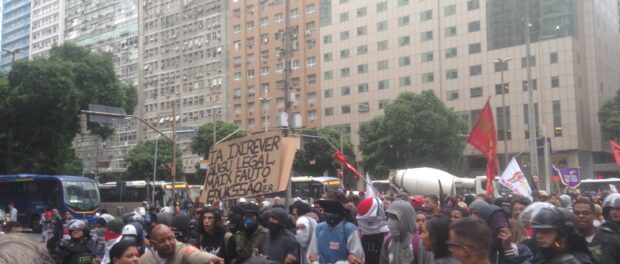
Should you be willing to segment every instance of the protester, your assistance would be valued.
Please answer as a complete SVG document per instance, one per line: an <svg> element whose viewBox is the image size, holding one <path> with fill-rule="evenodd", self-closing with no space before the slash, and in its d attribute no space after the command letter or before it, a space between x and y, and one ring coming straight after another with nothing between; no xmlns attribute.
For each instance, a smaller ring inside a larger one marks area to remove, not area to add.
<svg viewBox="0 0 620 264"><path fill-rule="evenodd" d="M194 203L190 195L188 194L185 199L182 203L181 213L185 215L189 215L189 212L193 209L194 205Z"/></svg>
<svg viewBox="0 0 620 264"><path fill-rule="evenodd" d="M449 228L450 220L445 216L439 215L430 218L426 223L422 225L420 235L423 247L428 252L432 252L432 260L428 263L443 264L457 264L461 262L451 257L448 247L446 243L449 238Z"/></svg>
<svg viewBox="0 0 620 264"><path fill-rule="evenodd" d="M178 241L188 245L191 245L198 248L200 247L198 240L198 236L194 229L192 229L190 223L191 221L188 215L183 214L177 215L173 217L173 222L171 228L177 240Z"/></svg>
<svg viewBox="0 0 620 264"><path fill-rule="evenodd" d="M212 207L206 207L201 210L201 214L196 225L196 232L198 235L199 248L202 250L222 258L227 259L226 248L229 240L232 235L231 233L227 232L221 220L221 213L216 209Z"/></svg>
<svg viewBox="0 0 620 264"><path fill-rule="evenodd" d="M283 204L282 199L278 196L276 196L275 198L274 196L273 203L272 207L276 208L280 208L285 209L285 205Z"/></svg>
<svg viewBox="0 0 620 264"><path fill-rule="evenodd" d="M176 240L172 231L167 225L159 224L153 228L150 241L149 241L152 248L140 257L139 264L158 264L162 263L173 264L181 264L218 263L223 264L224 260L207 252L202 251L192 246L176 241Z"/></svg>
<svg viewBox="0 0 620 264"><path fill-rule="evenodd" d="M416 231L413 237L412 246L414 253L414 260L416 264L431 264L433 261L433 255L432 251L428 251L422 246L420 246L422 242L421 233L423 230L428 218L428 214L422 210L418 211L416 209Z"/></svg>
<svg viewBox="0 0 620 264"><path fill-rule="evenodd" d="M439 213L440 209L439 200L437 196L435 195L428 195L424 196L424 210L431 216L436 214Z"/></svg>
<svg viewBox="0 0 620 264"><path fill-rule="evenodd" d="M93 231L93 241L95 241L95 253L96 257L100 260L104 258L105 252L105 231L106 231L105 227L107 223L106 219L100 216L95 218L95 227Z"/></svg>
<svg viewBox="0 0 620 264"><path fill-rule="evenodd" d="M518 197L514 197L511 203L511 210L512 214L511 215L513 219L519 219L520 216L523 211L531 202L530 200L526 198L521 196L516 196Z"/></svg>
<svg viewBox="0 0 620 264"><path fill-rule="evenodd" d="M455 208L454 206L450 212L450 217L451 221L455 221L465 217L468 217L469 215L468 211L466 209L456 206Z"/></svg>
<svg viewBox="0 0 620 264"><path fill-rule="evenodd" d="M105 251L102 259L101 257L101 263L109 263L111 260L109 256L109 253L112 247L122 239L122 231L124 224L122 220L118 219L111 219L106 225L106 230L104 235L105 239Z"/></svg>
<svg viewBox="0 0 620 264"><path fill-rule="evenodd" d="M389 233L389 229L387 225L387 219L383 203L378 198L370 197L362 200L357 206L357 219L362 245L366 259L366 263L379 263L381 251L383 245L386 237Z"/></svg>
<svg viewBox="0 0 620 264"><path fill-rule="evenodd" d="M464 264L490 264L489 255L492 242L492 234L487 224L481 219L473 217L467 217L455 222L450 225L449 237L449 241L446 243L452 256L460 261Z"/></svg>
<svg viewBox="0 0 620 264"><path fill-rule="evenodd" d="M80 220L75 220L69 224L70 239L64 239L60 241L55 252L55 256L58 263L73 264L78 264L91 263L96 257L96 246L94 241L90 239L89 229L86 223Z"/></svg>
<svg viewBox="0 0 620 264"><path fill-rule="evenodd" d="M263 243L267 237L268 231L267 229L260 225L258 213L259 208L256 204L248 203L242 206L243 216L243 231L237 232L234 236L235 250L231 259L236 261L236 263L242 263L246 260L255 255L262 254Z"/></svg>
<svg viewBox="0 0 620 264"><path fill-rule="evenodd" d="M48 240L46 245L49 252L52 254L55 250L59 241L62 239L63 233L63 220L61 215L58 209L53 207L52 212L52 217L50 223L50 227L48 227L52 229L52 237Z"/></svg>
<svg viewBox="0 0 620 264"><path fill-rule="evenodd" d="M347 213L343 204L344 199L338 199L337 195L331 194L328 199L319 200L318 204L325 214L326 221L318 224L312 237L308 251L308 258L310 262L329 263L335 263L339 261L347 261L353 264L359 264L364 263L365 257L357 227L351 223L344 221Z"/></svg>
<svg viewBox="0 0 620 264"><path fill-rule="evenodd" d="M478 198L479 199L475 199L469 206L469 214L472 216L476 216L477 218L479 210L489 205L485 200Z"/></svg>
<svg viewBox="0 0 620 264"><path fill-rule="evenodd" d="M312 215L314 214L310 205L302 201L295 201L290 207L290 211L293 223L295 223L295 237L299 246L299 253L297 259L300 264L304 264L308 263L307 258L308 249L312 235L317 225L317 221Z"/></svg>
<svg viewBox="0 0 620 264"><path fill-rule="evenodd" d="M140 258L140 254L138 249L135 244L130 241L121 241L113 246L110 251L110 256L111 260L110 264L137 264ZM106 262L101 264L107 264Z"/></svg>
<svg viewBox="0 0 620 264"><path fill-rule="evenodd" d="M594 209L594 203L587 198L578 198L573 206L573 213L576 218L576 225L577 231L580 236L584 237L588 245L588 248L596 262L601 263L620 263L620 244L617 236L597 230L594 226L594 220L595 216Z"/></svg>
<svg viewBox="0 0 620 264"><path fill-rule="evenodd" d="M571 196L564 194L559 196L560 203L560 207L564 208L570 211L571 209L572 211L572 200Z"/></svg>
<svg viewBox="0 0 620 264"><path fill-rule="evenodd" d="M4 263L9 264L13 263L26 264L54 264L54 260L50 255L47 249L40 243L22 236L14 235L2 235L0 238L0 263Z"/></svg>
<svg viewBox="0 0 620 264"><path fill-rule="evenodd" d="M496 205L488 205L478 210L479 218L485 221L490 229L492 234L491 238L492 242L489 258L491 262L499 264L508 263L512 264L529 263L533 263L533 257L532 253L527 246L519 245L512 243L512 232L510 228L508 213L502 208Z"/></svg>
<svg viewBox="0 0 620 264"><path fill-rule="evenodd" d="M9 219L7 220L17 222L17 219L18 211L15 207L15 204L12 202L10 202L8 203Z"/></svg>
<svg viewBox="0 0 620 264"><path fill-rule="evenodd" d="M413 263L414 259L413 248L411 243L413 235L416 231L415 216L415 211L410 203L397 199L391 203L386 210L388 228L391 234L390 238L387 239L382 248L380 263ZM436 209L430 208L432 210Z"/></svg>
<svg viewBox="0 0 620 264"><path fill-rule="evenodd" d="M286 210L279 207L275 207L270 209L267 213L268 217L268 222L267 224L269 232L262 246L262 253L270 258L268 259L282 263L289 264L296 263L298 254L298 245L294 234L288 230L288 216Z"/></svg>

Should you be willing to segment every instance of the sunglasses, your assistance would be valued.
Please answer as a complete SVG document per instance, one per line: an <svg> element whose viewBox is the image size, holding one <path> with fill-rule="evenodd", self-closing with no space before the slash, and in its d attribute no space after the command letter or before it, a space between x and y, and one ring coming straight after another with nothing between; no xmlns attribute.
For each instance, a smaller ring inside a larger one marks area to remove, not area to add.
<svg viewBox="0 0 620 264"><path fill-rule="evenodd" d="M467 245L462 244L454 243L447 241L446 240L446 245L450 248L465 248Z"/></svg>

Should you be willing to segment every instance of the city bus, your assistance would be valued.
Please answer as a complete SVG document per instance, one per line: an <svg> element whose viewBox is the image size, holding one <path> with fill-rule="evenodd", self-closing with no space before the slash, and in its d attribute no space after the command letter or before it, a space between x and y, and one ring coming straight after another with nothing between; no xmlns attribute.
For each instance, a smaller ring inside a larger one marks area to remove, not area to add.
<svg viewBox="0 0 620 264"><path fill-rule="evenodd" d="M374 186L375 190L383 194L384 195L391 195L391 186L389 180L372 180L372 185Z"/></svg>
<svg viewBox="0 0 620 264"><path fill-rule="evenodd" d="M331 191L340 191L344 190L343 184L341 179L333 177L325 176L313 177L315 176L298 176L296 177L292 177L291 180L292 191L291 196L295 198L299 197L304 200L309 200L311 201L320 199L327 193Z"/></svg>
<svg viewBox="0 0 620 264"><path fill-rule="evenodd" d="M172 183L161 181L152 182L140 181L124 181L120 182L112 182L100 183L98 187L101 194L101 206L114 216L120 216L144 205L145 202L153 203L153 185L154 189L155 206L160 208L166 205L170 205L172 198ZM184 182L175 182L175 193L179 204L183 201L189 192L188 184Z"/></svg>
<svg viewBox="0 0 620 264"><path fill-rule="evenodd" d="M578 188L580 189L582 194L595 194L601 191L606 191L604 190L612 191L612 185L617 189L615 190L620 190L620 178L608 178L606 179L586 179L582 180Z"/></svg>
<svg viewBox="0 0 620 264"><path fill-rule="evenodd" d="M100 197L96 182L92 179L76 176L42 175L32 174L15 174L13 175L0 175L0 206L6 210L8 203L13 202L18 210L18 222L25 227L29 227L35 232L41 232L41 226L40 221L46 207L50 209L56 208L63 213L70 212L74 218L88 221L90 224L94 224L94 219L100 208Z"/></svg>

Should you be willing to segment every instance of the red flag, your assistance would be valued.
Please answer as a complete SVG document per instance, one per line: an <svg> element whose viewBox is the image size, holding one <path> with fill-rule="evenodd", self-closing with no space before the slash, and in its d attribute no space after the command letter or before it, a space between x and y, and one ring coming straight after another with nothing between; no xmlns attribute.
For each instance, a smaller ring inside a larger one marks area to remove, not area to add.
<svg viewBox="0 0 620 264"><path fill-rule="evenodd" d="M496 145L497 141L496 136L496 131L492 112L490 106L488 99L481 112L479 117L474 124L471 131L467 142L484 154L487 160L486 174L487 178L486 191L488 195L493 195L493 182L495 177L498 173L498 170L496 156Z"/></svg>
<svg viewBox="0 0 620 264"><path fill-rule="evenodd" d="M620 166L620 145L616 142L613 140L608 141L610 142L611 148L614 155L615 159L617 165Z"/></svg>
<svg viewBox="0 0 620 264"><path fill-rule="evenodd" d="M343 164L345 168L346 168L350 171L355 174L355 180L358 180L361 175L351 164L347 162L346 158L341 151L336 151L333 157L342 164Z"/></svg>

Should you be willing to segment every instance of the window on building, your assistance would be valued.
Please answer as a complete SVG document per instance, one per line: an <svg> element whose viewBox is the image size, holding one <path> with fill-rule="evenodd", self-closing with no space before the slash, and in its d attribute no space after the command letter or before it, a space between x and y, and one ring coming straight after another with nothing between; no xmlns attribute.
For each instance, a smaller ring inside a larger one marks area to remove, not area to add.
<svg viewBox="0 0 620 264"><path fill-rule="evenodd" d="M367 34L367 26L362 26L357 28L357 36L362 36Z"/></svg>
<svg viewBox="0 0 620 264"><path fill-rule="evenodd" d="M361 93L368 92L369 88L369 87L368 83L360 83L362 84L358 84L358 93Z"/></svg>
<svg viewBox="0 0 620 264"><path fill-rule="evenodd" d="M312 110L308 111L308 119L309 121L313 121L317 119L317 114L316 110Z"/></svg>
<svg viewBox="0 0 620 264"><path fill-rule="evenodd" d="M382 51L388 49L388 41L386 40L382 41L379 41L377 44L377 49L378 51Z"/></svg>
<svg viewBox="0 0 620 264"><path fill-rule="evenodd" d="M315 84L316 82L316 75L314 74L310 74L312 75L307 75L307 83L310 84Z"/></svg>
<svg viewBox="0 0 620 264"><path fill-rule="evenodd" d="M378 101L378 109L382 110L386 108L385 107L389 104L389 99L382 99Z"/></svg>
<svg viewBox="0 0 620 264"><path fill-rule="evenodd" d="M426 31L421 33L421 42L425 42L428 41L433 40L433 31Z"/></svg>
<svg viewBox="0 0 620 264"><path fill-rule="evenodd" d="M433 52L431 51L427 52L425 52L421 54L421 59L422 63L427 62L433 61L434 57Z"/></svg>
<svg viewBox="0 0 620 264"><path fill-rule="evenodd" d="M479 0L468 0L467 4L468 10L469 11L479 9L480 5L480 4Z"/></svg>
<svg viewBox="0 0 620 264"><path fill-rule="evenodd" d="M458 69L450 69L446 71L446 79L448 80L457 79L458 77Z"/></svg>
<svg viewBox="0 0 620 264"><path fill-rule="evenodd" d="M367 102L363 102L358 104L358 112L362 113L370 111L369 110L369 103Z"/></svg>
<svg viewBox="0 0 620 264"><path fill-rule="evenodd" d="M404 6L409 4L409 0L397 0L398 4L399 7Z"/></svg>
<svg viewBox="0 0 620 264"><path fill-rule="evenodd" d="M362 45L357 47L357 55L363 55L368 53L368 46L366 45Z"/></svg>
<svg viewBox="0 0 620 264"><path fill-rule="evenodd" d="M349 16L348 12L342 12L344 13L340 13L340 22L344 22L348 21L349 17Z"/></svg>
<svg viewBox="0 0 620 264"><path fill-rule="evenodd" d="M306 14L313 14L315 11L315 5L313 4L308 4L310 5L306 5L305 11L306 9Z"/></svg>
<svg viewBox="0 0 620 264"><path fill-rule="evenodd" d="M424 73L421 75L422 83L427 83L434 82L434 73L430 72L428 73Z"/></svg>
<svg viewBox="0 0 620 264"><path fill-rule="evenodd" d="M349 57L350 55L350 53L348 49L344 49L340 51L340 55L341 59L344 59Z"/></svg>
<svg viewBox="0 0 620 264"><path fill-rule="evenodd" d="M468 50L469 48L469 54L473 54L480 53L481 51L481 43L472 43L474 44L469 44Z"/></svg>
<svg viewBox="0 0 620 264"><path fill-rule="evenodd" d="M333 79L333 71L329 70L331 71L325 71L324 74L324 80L329 80Z"/></svg>
<svg viewBox="0 0 620 264"><path fill-rule="evenodd" d="M349 39L349 31L342 31L344 32L340 32L340 40L343 41L341 40L345 40Z"/></svg>
<svg viewBox="0 0 620 264"><path fill-rule="evenodd" d="M399 67L408 66L412 63L411 62L410 56L402 56L404 57L399 57Z"/></svg>
<svg viewBox="0 0 620 264"><path fill-rule="evenodd" d="M358 65L358 74L368 73L368 64L360 64L362 65Z"/></svg>
<svg viewBox="0 0 620 264"><path fill-rule="evenodd" d="M510 109L509 105L504 107L496 107L497 123L497 140L511 140L511 130L510 113ZM504 127L504 122L506 123L506 127ZM504 116L504 112L505 110L505 114Z"/></svg>
<svg viewBox="0 0 620 264"><path fill-rule="evenodd" d="M447 91L446 97L448 101L458 100L459 96L459 91L457 90L450 90L452 91Z"/></svg>
<svg viewBox="0 0 620 264"><path fill-rule="evenodd" d="M382 21L377 23L377 32L380 32L388 29L388 24L387 19L386 21Z"/></svg>
<svg viewBox="0 0 620 264"><path fill-rule="evenodd" d="M341 108L341 113L344 114L349 114L350 112L350 105L342 105Z"/></svg>
<svg viewBox="0 0 620 264"><path fill-rule="evenodd" d="M247 73L248 78L252 78L255 77L255 73L254 69L249 69L248 68Z"/></svg>
<svg viewBox="0 0 620 264"><path fill-rule="evenodd" d="M330 52L328 53L326 53L322 56L324 56L324 61L327 62L332 61L333 57L332 53Z"/></svg>
<svg viewBox="0 0 620 264"><path fill-rule="evenodd" d="M312 57L308 57L307 60L307 65L308 67L312 67L316 65L316 57L314 56L310 56Z"/></svg>
<svg viewBox="0 0 620 264"><path fill-rule="evenodd" d="M452 4L444 7L444 16L451 16L456 14L456 4Z"/></svg>
<svg viewBox="0 0 620 264"><path fill-rule="evenodd" d="M367 15L367 7L360 7L362 8L358 8L356 13L357 15L357 17L363 17Z"/></svg>
<svg viewBox="0 0 620 264"><path fill-rule="evenodd" d="M529 122L529 109L528 104L524 104L523 111L524 120L524 124L526 125L524 130L525 138L528 139L529 139L529 134L530 136L529 130L527 126ZM540 124L538 116L538 103L535 103L534 106L534 116L536 120L536 124ZM537 133L538 135L538 130Z"/></svg>
<svg viewBox="0 0 620 264"><path fill-rule="evenodd" d="M348 67L344 68L341 68L340 73L341 77L346 77L350 76L350 68Z"/></svg>
<svg viewBox="0 0 620 264"><path fill-rule="evenodd" d="M377 69L380 71L381 70L387 70L389 67L389 61L387 60L380 60L382 61L378 61L377 65Z"/></svg>
<svg viewBox="0 0 620 264"><path fill-rule="evenodd" d="M382 12L387 10L387 3L388 5L387 1L383 1L378 3L377 2L376 7L377 13Z"/></svg>
<svg viewBox="0 0 620 264"><path fill-rule="evenodd" d="M283 13L276 13L274 17L274 22L277 23L281 23L283 20Z"/></svg>
<svg viewBox="0 0 620 264"><path fill-rule="evenodd" d="M549 58L550 64L554 64L558 63L558 52L551 52Z"/></svg>
<svg viewBox="0 0 620 264"><path fill-rule="evenodd" d="M401 36L403 37L399 37L399 47L401 47L408 46L410 43L410 37L408 36Z"/></svg>
<svg viewBox="0 0 620 264"><path fill-rule="evenodd" d="M269 19L267 18L269 17L264 17L260 19L260 25L261 27L265 27L268 26Z"/></svg>
<svg viewBox="0 0 620 264"><path fill-rule="evenodd" d="M399 27L409 25L410 23L410 19L408 15L407 16L403 16L398 18L398 25Z"/></svg>
<svg viewBox="0 0 620 264"><path fill-rule="evenodd" d="M503 85L504 89L502 93L502 84L500 83L495 85L495 94L498 95L502 95L500 94L504 93L508 94L509 92L509 83L504 83Z"/></svg>
<svg viewBox="0 0 620 264"><path fill-rule="evenodd" d="M457 27L455 26L449 26L451 27L446 27L445 30L445 37L449 37L456 36L457 34Z"/></svg>
<svg viewBox="0 0 620 264"><path fill-rule="evenodd" d="M551 86L552 88L556 88L560 86L560 80L559 76L553 76L551 79Z"/></svg>
<svg viewBox="0 0 620 264"><path fill-rule="evenodd" d="M555 100L552 102L553 114L553 118L554 136L557 137L561 137L562 135L562 119L561 104L559 100Z"/></svg>
<svg viewBox="0 0 620 264"><path fill-rule="evenodd" d="M296 9L292 9L289 14L290 14L289 17L291 19L297 18L299 15L298 9L294 8Z"/></svg>
<svg viewBox="0 0 620 264"><path fill-rule="evenodd" d="M233 33L237 34L240 33L241 29L241 26L239 25L234 25L233 28Z"/></svg>
<svg viewBox="0 0 620 264"><path fill-rule="evenodd" d="M420 13L420 20L421 22L431 20L433 16L433 10L427 10Z"/></svg>
<svg viewBox="0 0 620 264"><path fill-rule="evenodd" d="M483 95L483 91L482 87L474 87L470 88L470 98L475 98L484 96Z"/></svg>
<svg viewBox="0 0 620 264"><path fill-rule="evenodd" d="M323 43L326 44L332 43L332 36L331 34L329 35L325 35L323 38Z"/></svg>
<svg viewBox="0 0 620 264"><path fill-rule="evenodd" d="M333 97L333 89L329 88L330 89L325 89L324 92L324 98L329 98Z"/></svg>
<svg viewBox="0 0 620 264"><path fill-rule="evenodd" d="M452 47L454 48L449 48L445 50L445 57L448 58L452 58L457 57L458 54L457 49L456 47Z"/></svg>
<svg viewBox="0 0 620 264"><path fill-rule="evenodd" d="M269 67L267 66L265 66L261 68L261 75L264 76L268 76L269 74Z"/></svg>
<svg viewBox="0 0 620 264"><path fill-rule="evenodd" d="M249 31L253 30L254 26L254 21L249 21L246 23L246 27L247 31Z"/></svg>
<svg viewBox="0 0 620 264"><path fill-rule="evenodd" d="M341 87L341 96L345 96L350 94L350 86L345 86Z"/></svg>
<svg viewBox="0 0 620 264"><path fill-rule="evenodd" d="M389 80L381 80L380 82L379 80L377 84L378 90L382 90L390 88L389 87Z"/></svg>
<svg viewBox="0 0 620 264"><path fill-rule="evenodd" d="M509 67L508 68L508 63L494 63L494 71L497 72L501 72L502 70L504 71L508 71Z"/></svg>
<svg viewBox="0 0 620 264"><path fill-rule="evenodd" d="M239 81L241 78L241 73L239 72L235 72L233 75L233 80L235 81Z"/></svg>
<svg viewBox="0 0 620 264"><path fill-rule="evenodd" d="M528 84L527 80L524 80L522 83L522 91L524 92L528 91ZM532 85L534 90L537 90L537 81L536 79L532 79Z"/></svg>
<svg viewBox="0 0 620 264"><path fill-rule="evenodd" d="M474 76L481 75L482 73L482 65L474 65L469 67L469 74L470 76Z"/></svg>
<svg viewBox="0 0 620 264"><path fill-rule="evenodd" d="M411 77L409 76L404 76L399 78L399 87L403 87L410 86L411 84Z"/></svg>
<svg viewBox="0 0 620 264"><path fill-rule="evenodd" d="M530 58L529 62L531 67L535 67L536 65L536 56L534 55L533 54ZM522 57L521 60L521 64L522 68L526 68L527 66L527 61L526 57Z"/></svg>
<svg viewBox="0 0 620 264"><path fill-rule="evenodd" d="M324 110L325 116L332 116L333 114L333 107L326 107Z"/></svg>
<svg viewBox="0 0 620 264"><path fill-rule="evenodd" d="M468 24L468 31L469 33L474 32L480 31L480 21L474 21L469 23Z"/></svg>

